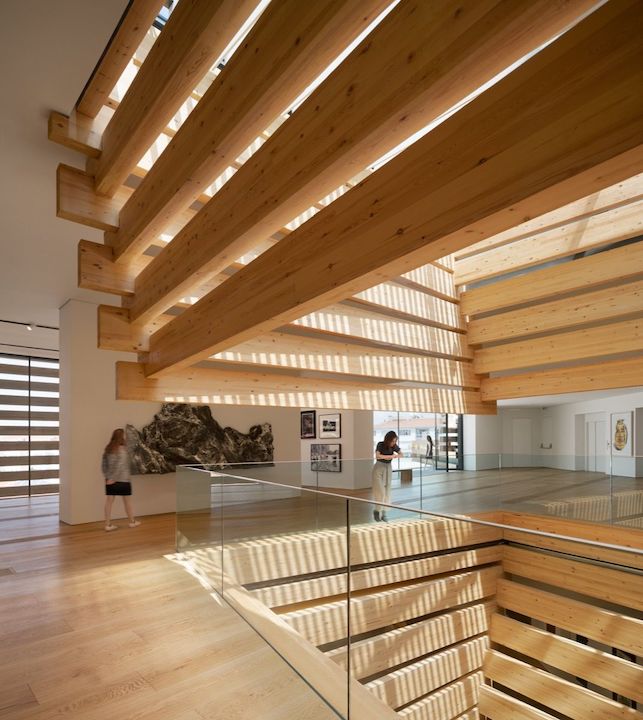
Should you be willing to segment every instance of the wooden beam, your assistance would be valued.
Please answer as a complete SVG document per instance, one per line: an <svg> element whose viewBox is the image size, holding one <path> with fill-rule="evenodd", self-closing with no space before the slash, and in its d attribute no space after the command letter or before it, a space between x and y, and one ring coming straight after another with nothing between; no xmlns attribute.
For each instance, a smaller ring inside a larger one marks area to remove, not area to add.
<svg viewBox="0 0 643 720"><path fill-rule="evenodd" d="M368 0L359 3L324 0L303 5L299 0L283 0L265 11L242 45L207 91L121 211L119 229L105 240L114 248L115 258L140 252L171 223L174 217L192 204L205 188L224 172L255 140L375 18L389 3L385 0Z"/></svg>
<svg viewBox="0 0 643 720"><path fill-rule="evenodd" d="M478 393L453 389L398 387L368 383L360 384L341 381L297 377L257 372L251 373L214 371L202 368L194 368L177 376L168 376L160 379L146 378L142 366L136 363L119 363L116 368L117 380L117 399L141 400L186 402L288 407L316 407L323 408L397 410L420 412L440 412L478 414L496 414L495 404L478 401Z"/></svg>
<svg viewBox="0 0 643 720"><path fill-rule="evenodd" d="M398 382L415 382L472 388L479 388L481 379L472 372L471 363L404 352L392 346L388 348L334 341L324 337L311 337L282 332L273 332L256 338L241 345L215 355L211 358L219 362L252 364L259 366L325 372L394 380Z"/></svg>
<svg viewBox="0 0 643 720"><path fill-rule="evenodd" d="M564 589L605 602L638 610L643 610L643 577L634 570L628 572L625 568L614 569L545 553L537 550L514 547L504 547L503 552L502 568L507 573L555 586L562 582Z"/></svg>
<svg viewBox="0 0 643 720"><path fill-rule="evenodd" d="M490 640L505 647L606 689L610 690L639 703L643 703L643 668L631 662L515 620L496 613L491 619Z"/></svg>
<svg viewBox="0 0 643 720"><path fill-rule="evenodd" d="M473 354L467 344L465 334L433 327L428 324L400 321L375 312L364 310L344 304L328 307L294 320L293 327L308 328L324 332L331 336L359 338L369 341L376 341L389 346L423 351L436 357L445 357L460 360L472 360Z"/></svg>
<svg viewBox="0 0 643 720"><path fill-rule="evenodd" d="M593 716L602 720L637 720L639 713L632 709L569 681L555 676L521 661L491 649L485 658L484 669L485 676L497 683L508 688L573 720L583 720Z"/></svg>
<svg viewBox="0 0 643 720"><path fill-rule="evenodd" d="M95 190L100 195L114 196L132 168L152 144L203 76L217 59L256 6L255 0L194 0L191 2L177 5L113 116L102 137L102 150L100 158L88 162L88 172L95 177Z"/></svg>
<svg viewBox="0 0 643 720"><path fill-rule="evenodd" d="M643 279L619 286L588 292L493 316L471 320L468 327L467 339L471 345L490 343L560 330L573 327L614 320L643 313Z"/></svg>
<svg viewBox="0 0 643 720"><path fill-rule="evenodd" d="M502 574L500 567L491 567L455 574L440 578L357 596L351 598L351 632L356 635L369 632L443 610L451 609L493 596L496 582ZM346 638L347 607L345 603L333 602L279 615L312 643L320 645Z"/></svg>
<svg viewBox="0 0 643 720"><path fill-rule="evenodd" d="M403 283L411 287L428 293L440 298L453 302L459 301L458 291L456 289L452 274L430 263L405 273L395 280L399 284Z"/></svg>
<svg viewBox="0 0 643 720"><path fill-rule="evenodd" d="M457 304L433 296L397 283L387 282L375 286L359 293L352 297L351 301L361 301L364 308L372 308L380 312L392 312L401 317L417 321L424 321L428 324L450 330L465 331L465 325L458 308Z"/></svg>
<svg viewBox="0 0 643 720"><path fill-rule="evenodd" d="M495 689L487 685L480 686L480 696L478 708L479 714L491 720L556 720L555 717L524 702Z"/></svg>
<svg viewBox="0 0 643 720"><path fill-rule="evenodd" d="M48 125L48 139L70 149L84 154L89 157L98 157L100 153L100 141L102 133L103 124L75 113L73 118L58 112L52 111L49 116ZM94 129L95 124L100 129Z"/></svg>
<svg viewBox="0 0 643 720"><path fill-rule="evenodd" d="M528 3L500 3L488 0L463 5L456 0L445 0L439 3L401 2L325 82L214 197L199 216L177 236L157 262L142 275L131 307L133 319L150 317L172 305L177 296L187 295L195 273L218 272L226 261L241 256L263 238L279 229L455 104L511 64L563 29L595 4L592 0L579 0L555 6L545 0ZM436 260L449 253L441 253L427 260ZM386 77L385 95L381 78Z"/></svg>
<svg viewBox="0 0 643 720"><path fill-rule="evenodd" d="M588 219L601 213L643 199L643 173L639 173L633 177L606 188L598 192L540 216L527 220L504 232L498 234L455 253L455 261L483 253L491 249L567 225L570 223Z"/></svg>
<svg viewBox="0 0 643 720"><path fill-rule="evenodd" d="M641 18L635 1L605 5L332 204L227 281L225 290L215 290L152 337L147 373L156 374L173 367L183 367L301 316L458 249L446 236L475 222L485 223L489 235L513 224L509 210L521 202L539 213L586 193L587 175L579 181L577 175L601 163L630 166L630 152L638 154L643 96L637 91L643 81L638 25ZM460 137L459 153L454 156L453 145ZM599 45L602 63L594 62Z"/></svg>
<svg viewBox="0 0 643 720"><path fill-rule="evenodd" d="M518 513L504 511L500 517L495 518L496 522L509 525L516 528L515 535L526 536L521 530L538 530L552 535L573 537L581 540L590 540L605 545L615 545L636 550L643 550L643 539L640 531L612 525L598 524L594 522L584 521L558 517L536 515L529 513ZM615 559L593 554L607 552L606 548L591 547L586 544L576 545L576 551L570 554L579 554L582 546L582 552L589 553L586 557L598 559L604 559L611 563ZM629 560L624 564L622 558L616 562L643 569L643 557L638 558L632 553L625 551L612 551L618 553L625 553ZM533 539L538 536L528 536L529 544L533 544ZM548 539L540 535L541 542ZM503 536L505 539L508 531L504 530Z"/></svg>
<svg viewBox="0 0 643 720"><path fill-rule="evenodd" d="M516 342L512 342L490 347L475 349L473 366L476 373L481 374L526 368L532 368L542 365L584 360L591 360L601 357L633 352L643 353L643 320L637 319L612 323L605 325Z"/></svg>
<svg viewBox="0 0 643 720"><path fill-rule="evenodd" d="M139 255L131 266L119 265L113 262L112 249L104 245L81 239L78 246L78 286L82 288L111 293L124 296L133 294L135 277L152 260L151 256Z"/></svg>
<svg viewBox="0 0 643 720"><path fill-rule="evenodd" d="M500 607L511 610L570 632L588 637L609 647L614 647L641 656L643 648L643 621L614 612L602 609L593 604L582 602L500 578L497 585L497 601Z"/></svg>
<svg viewBox="0 0 643 720"><path fill-rule="evenodd" d="M504 376L493 378L482 378L481 383L481 398L488 401L504 399L590 391L636 387L641 386L643 375L643 357L639 356L631 359L610 361L597 364L566 367L559 369Z"/></svg>
<svg viewBox="0 0 643 720"><path fill-rule="evenodd" d="M113 229L117 227L119 210L133 191L129 188L121 187L113 198L109 198L97 196L93 190L93 178L88 174L82 171L60 163L57 169L56 184L57 191L56 198L56 216L103 230Z"/></svg>
<svg viewBox="0 0 643 720"><path fill-rule="evenodd" d="M437 651L473 636L488 632L490 621L495 605L492 601L463 608L370 637L366 639L351 642L349 664L349 651L344 647L325 653L342 667L350 670L352 675L360 679L385 672L391 668L413 661L416 657Z"/></svg>
<svg viewBox="0 0 643 720"><path fill-rule="evenodd" d="M443 685L454 681L481 668L485 654L489 647L487 636L473 639L456 645L390 673L366 684L367 688L381 700L395 709L412 702L436 690Z"/></svg>
<svg viewBox="0 0 643 720"><path fill-rule="evenodd" d="M479 720L477 709L480 688L484 683L484 677L482 672L474 672L432 693L427 697L409 706L398 711L398 715L405 720L434 720L438 718L442 720Z"/></svg>
<svg viewBox="0 0 643 720"><path fill-rule="evenodd" d="M128 6L94 71L76 104L77 111L91 118L95 117L106 102L112 90L164 4L161 0L132 0Z"/></svg>
<svg viewBox="0 0 643 720"><path fill-rule="evenodd" d="M129 321L129 314L127 308L100 305L97 310L98 347L102 349L135 353L147 350L151 333L160 328L172 319L172 315L162 315L156 318L152 326L145 328L137 328L135 332Z"/></svg>
<svg viewBox="0 0 643 720"><path fill-rule="evenodd" d="M635 237L643 233L643 201L637 201L597 215L533 236L458 261L455 273L455 281L457 285L463 285L538 265L548 261L577 254L604 245Z"/></svg>
<svg viewBox="0 0 643 720"><path fill-rule="evenodd" d="M523 276L498 281L494 283L465 291L460 297L460 309L463 316L470 316L548 299L566 293L587 290L605 284L629 281L643 274L643 242L637 242L626 246L605 251L598 254L530 272L528 283Z"/></svg>

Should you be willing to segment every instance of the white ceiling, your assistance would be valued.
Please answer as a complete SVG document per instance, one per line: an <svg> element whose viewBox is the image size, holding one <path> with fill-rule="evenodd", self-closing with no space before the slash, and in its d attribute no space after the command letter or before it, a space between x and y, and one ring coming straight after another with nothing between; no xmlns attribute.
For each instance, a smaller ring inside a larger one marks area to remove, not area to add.
<svg viewBox="0 0 643 720"><path fill-rule="evenodd" d="M47 119L51 109L69 114L127 5L127 0L60 0L56 3L43 0L9 0L2 3L2 22L0 26L0 96L4 103L0 117L0 319L58 326L58 308L70 297L113 304L113 297L77 289L76 249L79 238L102 240L101 233L55 217L55 171L59 162L83 167L82 157L47 140ZM25 330L25 342L57 342L56 332L29 333ZM0 343L14 343L20 329L0 323Z"/></svg>

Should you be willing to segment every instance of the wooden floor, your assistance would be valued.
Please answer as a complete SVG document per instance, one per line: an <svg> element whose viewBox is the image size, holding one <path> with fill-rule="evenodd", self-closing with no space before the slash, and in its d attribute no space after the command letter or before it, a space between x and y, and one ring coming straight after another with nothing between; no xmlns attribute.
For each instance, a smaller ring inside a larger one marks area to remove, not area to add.
<svg viewBox="0 0 643 720"><path fill-rule="evenodd" d="M288 666L228 607L217 600L167 554L174 552L174 515L147 517L139 528L129 529L124 522L118 531L105 533L100 523L72 527L59 525L56 495L31 499L13 498L0 500L0 719L35 720L70 718L86 720L192 720L297 719L324 720L336 717Z"/></svg>

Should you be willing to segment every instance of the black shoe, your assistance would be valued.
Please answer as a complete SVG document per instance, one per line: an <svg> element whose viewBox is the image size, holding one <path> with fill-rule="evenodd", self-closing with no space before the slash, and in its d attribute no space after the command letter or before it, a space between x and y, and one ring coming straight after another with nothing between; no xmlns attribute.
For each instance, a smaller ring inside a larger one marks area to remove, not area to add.
<svg viewBox="0 0 643 720"><path fill-rule="evenodd" d="M385 513L381 513L381 518L380 516L381 521L386 522L387 522L387 517Z"/></svg>
<svg viewBox="0 0 643 720"><path fill-rule="evenodd" d="M373 513L373 517L375 521L379 521L381 520L381 516L380 511L376 510L374 510Z"/></svg>

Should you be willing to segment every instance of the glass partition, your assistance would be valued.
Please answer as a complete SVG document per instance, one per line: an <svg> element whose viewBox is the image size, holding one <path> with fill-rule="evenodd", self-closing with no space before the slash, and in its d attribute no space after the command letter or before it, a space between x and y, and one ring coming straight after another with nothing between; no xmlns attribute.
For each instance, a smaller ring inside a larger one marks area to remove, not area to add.
<svg viewBox="0 0 643 720"><path fill-rule="evenodd" d="M516 683L526 655L538 669L548 664L538 649L552 643L567 649L574 641L574 662L560 671L600 685L599 691L618 696L626 709L635 703L624 684L613 678L600 684L589 670L587 648L627 659L633 654L627 630L640 621L643 559L641 536L629 527L603 527L576 521L582 499L588 507L596 503L590 519L607 515L620 525L641 515L635 478L603 488L604 475L549 485L551 477L526 468L524 477L513 468L492 468L467 491L467 473L463 472L453 500L447 492L453 485L435 486L435 474L423 475L421 463L412 467L409 485L393 484L392 495L406 491L408 502L433 506L432 510L321 489L325 481L316 477L316 488L296 486L297 472L292 464L283 470L288 483L255 479L252 468L180 468L177 472L177 545L192 565L341 718L397 718L397 714L436 716L445 708L459 716L490 703L482 676L483 658L490 677L520 693ZM438 507L475 507L479 518L447 512ZM355 479L367 471L364 460L350 470ZM256 471L279 477L279 464ZM574 618L580 613L592 613L593 621L583 624ZM560 503L551 514L542 510L553 503ZM548 705L564 715L563 705ZM535 704L547 704L543 698L531 698Z"/></svg>

